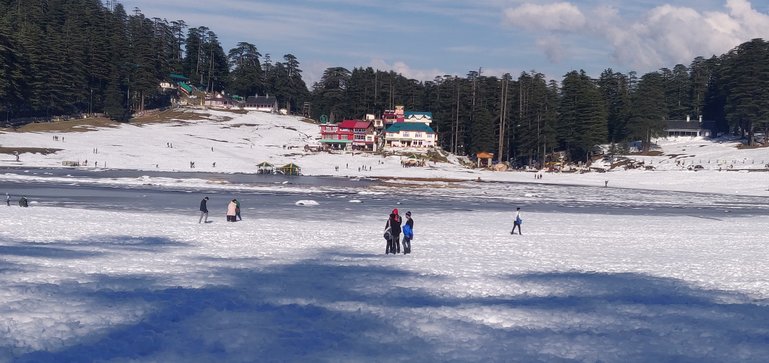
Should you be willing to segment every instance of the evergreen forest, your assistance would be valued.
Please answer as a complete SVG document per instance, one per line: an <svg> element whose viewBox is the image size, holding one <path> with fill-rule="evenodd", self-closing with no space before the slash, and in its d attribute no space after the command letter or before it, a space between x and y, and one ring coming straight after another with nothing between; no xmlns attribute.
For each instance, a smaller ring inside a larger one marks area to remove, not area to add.
<svg viewBox="0 0 769 363"><path fill-rule="evenodd" d="M243 97L268 94L277 98L280 106L298 114L309 101L312 119L325 115L332 121L375 115L400 104L410 111L433 112L433 126L444 149L464 156L480 151L494 152L498 160L520 165L542 163L553 151L563 151L573 160L587 160L596 152L595 145L610 144L620 152L629 141L638 141L647 152L652 138L662 135L668 120L705 119L715 132L742 136L748 144L767 143L769 120L769 41L752 39L719 56L697 57L688 65L680 64L641 75L606 69L595 79L581 70L570 71L555 81L534 70L514 75L491 76L482 74L482 68L463 75L440 75L429 81L412 80L392 71L382 71L367 67L355 68L333 67L326 69L321 79L308 88L303 80L299 59L290 53L276 60L245 40L225 52L214 30L204 26L193 27L182 20L148 18L137 8L129 12L117 1L105 4L98 0L0 0L0 114L7 123L98 113L129 123L133 113L170 106L173 94L161 91L159 84L168 81L171 73L186 75L192 85L205 92L222 92Z"/></svg>

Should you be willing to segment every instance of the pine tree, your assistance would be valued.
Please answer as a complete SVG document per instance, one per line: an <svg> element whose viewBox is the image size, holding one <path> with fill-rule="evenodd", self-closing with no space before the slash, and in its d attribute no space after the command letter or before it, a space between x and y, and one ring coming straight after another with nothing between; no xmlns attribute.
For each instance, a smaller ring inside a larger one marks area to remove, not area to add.
<svg viewBox="0 0 769 363"><path fill-rule="evenodd" d="M261 55L255 45L247 42L239 42L236 47L229 50L228 55L229 64L232 71L229 77L230 92L244 97L265 93L264 76L260 62Z"/></svg>
<svg viewBox="0 0 769 363"><path fill-rule="evenodd" d="M666 125L667 110L665 106L665 81L662 75L656 72L652 72L642 76L637 89L634 93L632 99L632 111L630 117L628 126L631 133L631 137L642 142L642 148L644 152L649 152L651 145L651 139L662 135Z"/></svg>
<svg viewBox="0 0 769 363"><path fill-rule="evenodd" d="M691 115L690 96L691 89L689 72L686 66L679 64L671 70L664 68L660 71L664 81L666 103L666 107L668 111L667 119L676 120L682 120Z"/></svg>
<svg viewBox="0 0 769 363"><path fill-rule="evenodd" d="M725 114L731 128L739 132L742 136L747 138L749 144L753 145L754 141L755 123L759 122L763 123L769 121L769 62L769 43L761 39L754 39L739 46L726 55L723 64L723 77L726 100Z"/></svg>
<svg viewBox="0 0 769 363"><path fill-rule="evenodd" d="M560 142L573 160L589 161L595 146L606 142L607 136L607 128L606 113L600 93L595 83L582 71L578 72L572 71L564 77L558 127Z"/></svg>
<svg viewBox="0 0 769 363"><path fill-rule="evenodd" d="M9 120L13 115L15 105L21 102L22 98L21 89L23 88L20 83L23 81L23 75L19 66L22 64L21 53L14 36L11 32L9 16L2 16L0 19L0 101L0 108L3 112L3 120ZM5 5L0 4L0 13L7 14L10 12Z"/></svg>
<svg viewBox="0 0 769 363"><path fill-rule="evenodd" d="M130 102L128 94L129 91L130 63L125 62L128 57L128 46L127 15L122 5L118 3L115 7L109 20L110 34L110 74L104 97L104 111L111 119L119 121L127 121L130 117Z"/></svg>
<svg viewBox="0 0 769 363"><path fill-rule="evenodd" d="M480 107L476 112L473 122L470 126L470 141L468 147L469 152L472 154L479 152L494 152L496 148L494 129L493 127L495 118L489 109L485 107Z"/></svg>
<svg viewBox="0 0 769 363"><path fill-rule="evenodd" d="M347 112L348 106L348 102L345 97L348 84L352 73L344 67L332 67L325 70L321 79L315 86L313 90L313 101L315 112L319 115L327 115L332 123L338 121L350 116Z"/></svg>
<svg viewBox="0 0 769 363"><path fill-rule="evenodd" d="M628 134L627 125L629 113L630 99L630 93L628 77L611 69L606 69L602 73L598 81L598 85L607 111L607 129L608 137L610 142L618 142L626 140Z"/></svg>

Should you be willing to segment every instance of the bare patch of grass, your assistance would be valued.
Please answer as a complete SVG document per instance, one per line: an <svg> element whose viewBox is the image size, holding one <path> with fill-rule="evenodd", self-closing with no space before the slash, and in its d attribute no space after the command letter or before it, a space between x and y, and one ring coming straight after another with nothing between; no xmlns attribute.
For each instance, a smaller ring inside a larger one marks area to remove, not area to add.
<svg viewBox="0 0 769 363"><path fill-rule="evenodd" d="M659 156L663 155L663 152L658 150L653 150L645 153L643 152L628 153L628 155L632 155L649 156Z"/></svg>
<svg viewBox="0 0 769 363"><path fill-rule="evenodd" d="M299 120L302 122L303 122L316 125L319 124L316 121L308 118L303 118Z"/></svg>
<svg viewBox="0 0 769 363"><path fill-rule="evenodd" d="M392 180L396 181L400 180L405 181L430 182L440 182L451 183L466 182L467 180L460 179L446 178L431 178L409 177L388 177L374 176L370 178L381 180L385 182Z"/></svg>
<svg viewBox="0 0 769 363"><path fill-rule="evenodd" d="M79 119L75 119L63 121L47 122L32 123L21 126L14 129L4 128L3 131L8 132L80 132L93 131L99 128L108 127L116 127L118 123L102 117L92 117L94 118Z"/></svg>
<svg viewBox="0 0 769 363"><path fill-rule="evenodd" d="M137 125L160 123L164 123L174 121L190 121L207 120L212 115L201 113L197 113L190 110L178 109L171 109L157 112L150 112L144 115L135 117L130 120L129 123Z"/></svg>
<svg viewBox="0 0 769 363"><path fill-rule="evenodd" d="M741 143L736 146L736 148L742 150L757 149L762 148L769 147L769 144L765 145L763 145L756 143L755 145L751 146L750 145Z"/></svg>
<svg viewBox="0 0 769 363"><path fill-rule="evenodd" d="M15 155L16 153L20 154L29 153L37 153L45 155L55 153L63 149L47 148L21 147L0 147L0 154L6 154Z"/></svg>

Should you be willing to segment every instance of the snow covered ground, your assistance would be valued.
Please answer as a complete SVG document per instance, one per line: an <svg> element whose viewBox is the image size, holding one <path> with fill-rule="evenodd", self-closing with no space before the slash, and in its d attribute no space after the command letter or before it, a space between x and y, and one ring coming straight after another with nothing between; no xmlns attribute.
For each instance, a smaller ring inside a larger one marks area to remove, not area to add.
<svg viewBox="0 0 769 363"><path fill-rule="evenodd" d="M60 147L62 152L46 155L22 154L19 165L10 156L0 156L0 166L59 166L62 160L88 160L109 168L187 170L193 160L198 170L226 172L248 171L261 161L299 163L307 174L335 175L334 166L342 165L339 176L428 176L467 180L461 183L435 182L424 188L406 183L364 188L347 187L356 212L328 211L321 196L330 189L277 185L266 188L277 193L296 193L297 200L316 201L319 205L297 205L295 214L272 215L270 205L261 205L245 214L242 222L229 223L212 207L211 224L198 224L197 212L116 212L107 202L102 209L50 207L34 201L30 208L0 207L0 362L368 362L372 361L543 362L769 362L769 246L766 242L769 173L758 172L656 170L581 174L547 174L537 181L530 172L499 173L470 171L448 163L427 169L401 168L398 159L361 155L304 154L300 149L282 149L312 141L315 126L285 117L251 114L228 121L196 121L192 124L127 126L93 132L57 134L65 140L54 141L51 134L0 134L1 146ZM398 189L402 195L448 198L458 204L474 202L473 207L422 212L406 198L398 208L414 212L415 236L412 255L385 255L382 234L387 210L366 208L368 198ZM80 178L77 182L198 190L242 188L208 179L113 178ZM0 175L0 186L47 179L53 185L70 183L68 178L34 175L21 170ZM710 157L761 160L766 150L734 150L723 144L705 144L694 149L725 148ZM523 235L509 235L514 206L524 206ZM524 184L469 182L480 176L484 180L594 186L580 189L546 185L534 189ZM510 201L510 212L477 207L486 198ZM608 206L622 204L622 188L638 188L650 191L627 190L628 206L621 214ZM573 212L533 207L543 202L561 203ZM658 214L654 209L666 205L680 212ZM669 193L665 190L688 190L706 194ZM372 166L373 171L357 172L358 165ZM723 208L711 207L720 200L726 203Z"/></svg>
<svg viewBox="0 0 769 363"><path fill-rule="evenodd" d="M655 171L629 170L582 174L548 173L541 179L535 180L532 172L497 172L467 169L456 163L439 163L422 168L402 168L399 155L386 157L365 153L316 153L304 151L304 145L316 145L320 135L318 126L295 117L252 112L244 114L210 110L200 112L205 119L192 121L184 120L168 123L136 125L127 124L85 132L44 132L30 133L0 132L0 146L61 149L54 154L22 153L18 162L13 155L0 154L0 167L61 167L64 161L88 162L87 169L117 169L217 172L221 173L256 172L256 165L264 161L280 166L292 162L302 167L302 174L355 177L392 177L437 178L495 181L603 186L606 180L611 187L706 192L749 195L769 196L769 174L755 170L769 171L769 148L737 150L737 142L723 141L715 142L690 138L659 141L664 155L632 157L655 167ZM686 171L691 164L702 165L705 171ZM190 168L190 162L195 162L195 168Z"/></svg>
<svg viewBox="0 0 769 363"><path fill-rule="evenodd" d="M769 283L766 279L768 247L762 234L769 221L767 215L707 217L568 213L524 213L523 236L509 234L511 213L478 211L422 214L414 210L416 233L412 255L384 255L382 210L331 221L321 218L271 218L267 211L230 224L217 215L210 224L198 224L196 215L133 213L33 206L0 208L4 228L0 231L0 361L37 362L97 361L124 362L374 361L642 361L757 362L769 360Z"/></svg>

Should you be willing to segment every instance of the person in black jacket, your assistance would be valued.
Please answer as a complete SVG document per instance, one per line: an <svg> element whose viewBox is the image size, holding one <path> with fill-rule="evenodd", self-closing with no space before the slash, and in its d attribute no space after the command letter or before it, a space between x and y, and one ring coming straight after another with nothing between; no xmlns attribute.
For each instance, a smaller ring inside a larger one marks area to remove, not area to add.
<svg viewBox="0 0 769 363"><path fill-rule="evenodd" d="M205 223L208 223L207 219L208 215L207 202L210 199L206 196L201 200L199 209L201 213L199 220L199 224L201 221L205 221Z"/></svg>
<svg viewBox="0 0 769 363"><path fill-rule="evenodd" d="M391 238L387 242L386 254L392 253L395 254L400 252L400 243L401 225L402 221L400 216L398 214L398 210L395 208L389 216L385 229L390 229L391 233Z"/></svg>

